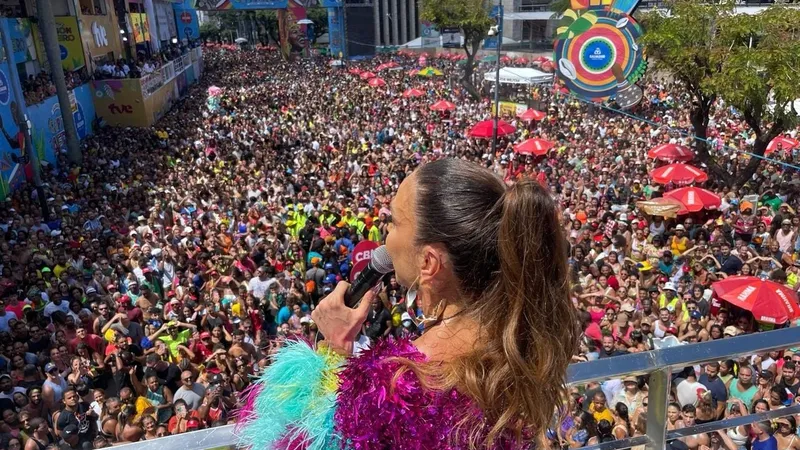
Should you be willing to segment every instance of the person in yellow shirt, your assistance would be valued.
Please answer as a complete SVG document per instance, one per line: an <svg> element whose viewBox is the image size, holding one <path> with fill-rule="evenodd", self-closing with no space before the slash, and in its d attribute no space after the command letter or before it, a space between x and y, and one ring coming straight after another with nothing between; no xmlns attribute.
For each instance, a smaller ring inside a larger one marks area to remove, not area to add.
<svg viewBox="0 0 800 450"><path fill-rule="evenodd" d="M614 419L612 414L606 405L606 395L601 391L597 391L592 398L592 402L589 408L589 412L591 412L597 423L601 420L606 420L610 423L614 423Z"/></svg>
<svg viewBox="0 0 800 450"><path fill-rule="evenodd" d="M368 236L368 240L378 243L382 242L382 237L379 226L380 226L380 218L376 218L371 220L367 224L369 227ZM366 219L370 219L369 217Z"/></svg>
<svg viewBox="0 0 800 450"><path fill-rule="evenodd" d="M358 219L353 213L352 209L350 208L346 208L345 211L345 215L342 219L343 222L349 227L355 227L358 221Z"/></svg>

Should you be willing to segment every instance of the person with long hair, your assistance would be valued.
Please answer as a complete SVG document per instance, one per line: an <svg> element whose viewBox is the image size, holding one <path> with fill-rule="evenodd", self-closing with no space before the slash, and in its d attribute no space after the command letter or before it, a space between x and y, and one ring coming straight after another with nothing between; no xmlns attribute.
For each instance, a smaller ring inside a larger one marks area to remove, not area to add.
<svg viewBox="0 0 800 450"><path fill-rule="evenodd" d="M629 411L627 405L619 401L612 410L612 413L614 417L614 423L612 432L616 440L621 440L633 435L633 428L629 416Z"/></svg>
<svg viewBox="0 0 800 450"><path fill-rule="evenodd" d="M325 340L315 351L302 342L287 342L244 400L238 422L242 443L259 449L290 448L297 444L316 448L507 449L536 444L547 447L546 431L556 409L566 400L565 373L579 338L576 315L569 296L566 241L559 222L558 211L550 193L535 181L522 181L508 187L492 172L476 164L457 159L445 159L423 165L403 181L391 205L392 224L385 242L399 284L409 289L406 300L414 321L425 326L423 335L413 341L379 337L369 349L353 356L354 343L376 295L368 292L354 310L344 305L347 283L340 283L311 314Z"/></svg>

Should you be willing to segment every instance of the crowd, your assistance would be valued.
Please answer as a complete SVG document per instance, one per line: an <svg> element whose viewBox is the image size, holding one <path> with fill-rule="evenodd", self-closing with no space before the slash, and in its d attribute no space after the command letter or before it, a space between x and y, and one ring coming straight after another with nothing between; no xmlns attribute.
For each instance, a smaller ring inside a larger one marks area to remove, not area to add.
<svg viewBox="0 0 800 450"><path fill-rule="evenodd" d="M747 186L734 190L707 183L725 199L721 209L667 220L642 213L634 203L664 191L647 176L655 163L644 154L658 143L683 141L679 131L689 130L688 97L678 84L651 79L637 114L664 126L655 126L554 94L544 85L528 93L547 105L547 118L537 122L512 121L520 132L502 140L496 154L487 141L466 138L468 128L491 114L489 100L475 101L445 77L409 77L405 70L379 72L388 85L375 88L347 71L316 60L281 62L276 52L206 50L204 79L151 129L107 128L84 140L84 167L74 168L63 154L44 176L50 212L44 219L30 189L19 189L0 209L0 449L98 448L232 423L239 395L287 339L319 340L309 311L352 269L352 249L361 241L382 242L392 225L390 202L399 183L418 165L443 157L465 158L489 166L509 183L528 176L548 186L561 205L570 248L573 299L584 331L573 360L580 362L652 349L657 338L692 343L769 330L748 313L715 300L709 284L732 274L759 274L797 288L798 218L795 173L766 162ZM788 350L687 368L674 376L669 416L669 429L790 405L800 388L800 353ZM554 448L574 447L644 434L648 398L646 377L631 377L571 388L571 397L549 434ZM777 448L800 448L795 418L684 438L682 445L692 449ZM356 351L382 336L411 337L419 334L404 309L405 291L389 276L363 328ZM720 102L710 126L716 154L724 155L753 142L742 120ZM513 140L535 136L558 142L553 152L543 159L515 154ZM222 89L216 111L207 109L207 88L213 85ZM456 103L455 111L433 112L428 106L439 98ZM459 70L453 62L428 58L449 76ZM425 96L406 99L399 94L409 88L423 89ZM745 161L727 157L729 173L735 173ZM353 63L371 71L384 60ZM400 65L413 67L415 59L392 56Z"/></svg>
<svg viewBox="0 0 800 450"><path fill-rule="evenodd" d="M47 98L56 94L56 89L49 73L42 70L38 75L29 75L22 83L23 94L28 105L34 105L42 102ZM83 84L86 80L86 71L83 69L73 71L64 71L66 86L69 91Z"/></svg>

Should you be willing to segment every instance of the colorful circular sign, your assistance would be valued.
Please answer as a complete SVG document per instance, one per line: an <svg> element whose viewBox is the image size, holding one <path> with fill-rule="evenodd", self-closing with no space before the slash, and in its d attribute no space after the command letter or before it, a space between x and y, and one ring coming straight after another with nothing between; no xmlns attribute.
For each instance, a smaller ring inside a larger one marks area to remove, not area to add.
<svg viewBox="0 0 800 450"><path fill-rule="evenodd" d="M10 98L10 85L7 77L4 71L0 70L0 104L5 105L9 104Z"/></svg>
<svg viewBox="0 0 800 450"><path fill-rule="evenodd" d="M601 9L594 9L579 13L565 14L560 34L554 45L554 61L558 68L558 78L571 93L590 101L601 102L614 97L620 88L634 83L642 77L646 69L643 49L636 44L642 33L642 29L632 16L624 13Z"/></svg>
<svg viewBox="0 0 800 450"><path fill-rule="evenodd" d="M184 12L180 14L180 19L182 23L187 24L191 23L192 22L192 18L190 13L185 11Z"/></svg>
<svg viewBox="0 0 800 450"><path fill-rule="evenodd" d="M357 277L367 266L371 260L373 251L379 247L377 243L370 241L361 241L354 248L352 257L353 265L350 274L350 282L352 283Z"/></svg>
<svg viewBox="0 0 800 450"><path fill-rule="evenodd" d="M64 45L59 44L60 56L61 60L64 61L68 56L68 51Z"/></svg>

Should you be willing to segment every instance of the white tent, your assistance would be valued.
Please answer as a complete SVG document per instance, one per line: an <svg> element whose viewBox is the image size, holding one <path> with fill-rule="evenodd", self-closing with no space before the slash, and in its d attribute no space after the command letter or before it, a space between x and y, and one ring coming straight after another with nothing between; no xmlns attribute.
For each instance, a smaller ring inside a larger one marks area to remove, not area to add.
<svg viewBox="0 0 800 450"><path fill-rule="evenodd" d="M506 67L500 69L500 84L540 84L551 83L553 79L553 74L546 73L532 68L526 68ZM484 76L484 80L490 82L495 82L496 72L493 70L488 72Z"/></svg>
<svg viewBox="0 0 800 450"><path fill-rule="evenodd" d="M442 47L441 43L441 39L438 38L428 39L427 42L423 42L423 37L419 37L399 46L402 48L407 48L411 49L416 48L438 48ZM517 44L520 42L503 36L503 45L508 45ZM460 36L461 40L461 45L463 45L463 36Z"/></svg>

